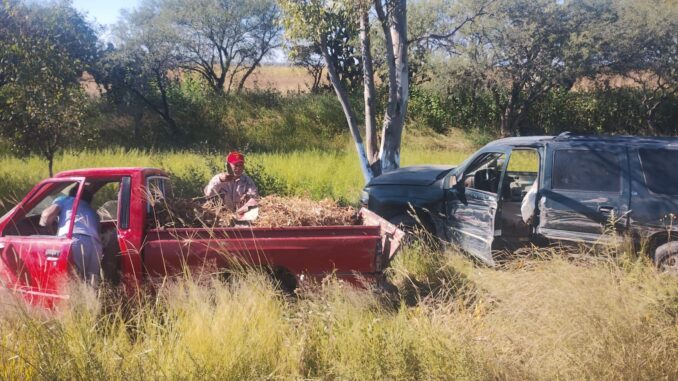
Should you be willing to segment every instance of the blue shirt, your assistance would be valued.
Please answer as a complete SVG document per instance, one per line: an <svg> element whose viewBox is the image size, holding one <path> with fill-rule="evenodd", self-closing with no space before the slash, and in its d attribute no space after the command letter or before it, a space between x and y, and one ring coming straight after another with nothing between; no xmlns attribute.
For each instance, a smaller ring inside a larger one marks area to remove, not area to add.
<svg viewBox="0 0 678 381"><path fill-rule="evenodd" d="M100 217L90 206L86 201L80 200L76 213L76 217L73 230L73 234L79 234L89 236L99 240L99 231ZM70 223L73 206L76 198L68 196L63 196L55 199L53 204L58 205L60 209L58 220L58 229L57 236L63 237L67 235Z"/></svg>

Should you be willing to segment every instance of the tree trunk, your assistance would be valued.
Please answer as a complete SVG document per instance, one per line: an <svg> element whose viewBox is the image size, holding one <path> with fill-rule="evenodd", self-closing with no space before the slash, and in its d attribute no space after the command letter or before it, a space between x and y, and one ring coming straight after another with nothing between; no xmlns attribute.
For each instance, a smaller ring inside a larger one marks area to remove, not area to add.
<svg viewBox="0 0 678 381"><path fill-rule="evenodd" d="M522 84L515 81L512 85L511 92L508 99L500 109L503 109L500 119L499 130L502 137L512 136L515 132L516 110L520 95L520 91ZM495 103L499 98L498 92L495 96Z"/></svg>
<svg viewBox="0 0 678 381"><path fill-rule="evenodd" d="M330 80L339 99L348 124L350 132L356 145L356 149L358 154L365 183L368 183L373 177L366 154L364 145L358 128L356 115L351 107L348 93L342 84L338 76L335 65L328 50L326 38L322 35L320 45L321 51L327 67Z"/></svg>
<svg viewBox="0 0 678 381"><path fill-rule="evenodd" d="M384 121L380 154L382 172L387 172L399 168L400 164L400 149L409 95L407 32L407 14L406 10L407 4L406 0L394 0L386 4L391 6L387 13L390 17L390 34L386 34L387 46L387 57L392 56L394 60L388 60L389 70L389 103ZM384 10L378 11L381 20ZM391 45L387 44L391 41Z"/></svg>
<svg viewBox="0 0 678 381"><path fill-rule="evenodd" d="M52 154L48 154L47 157L48 161L49 177L53 177L53 167L54 155Z"/></svg>
<svg viewBox="0 0 678 381"><path fill-rule="evenodd" d="M176 137L182 135L180 130L171 116L169 102L167 98L167 93L162 81L162 77L160 73L156 69L156 74L157 84L161 95L162 107L162 111L159 113L167 125L170 131L171 137Z"/></svg>
<svg viewBox="0 0 678 381"><path fill-rule="evenodd" d="M133 120L134 118L133 125L133 136L135 141L139 141L140 140L141 132L141 125L143 118L143 110L139 107L135 107L133 110Z"/></svg>
<svg viewBox="0 0 678 381"><path fill-rule="evenodd" d="M361 14L360 21L360 35L361 51L363 58L364 99L365 115L365 134L367 157L374 176L379 176L381 172L378 149L378 140L376 128L376 108L375 104L376 96L371 50L371 46L369 32L369 22L367 10Z"/></svg>

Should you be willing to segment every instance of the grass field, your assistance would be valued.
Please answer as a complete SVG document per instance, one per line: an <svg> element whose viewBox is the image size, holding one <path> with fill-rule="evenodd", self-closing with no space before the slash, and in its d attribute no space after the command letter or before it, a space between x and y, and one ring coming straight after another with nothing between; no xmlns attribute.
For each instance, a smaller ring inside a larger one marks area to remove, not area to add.
<svg viewBox="0 0 678 381"><path fill-rule="evenodd" d="M349 203L357 203L363 183L358 161L352 143L346 142L344 150L332 151L310 150L286 153L247 154L248 171L263 182L264 192L267 185L265 179L276 181L273 191L280 191L281 185L286 193L319 199L327 197L343 200ZM142 166L159 167L172 172L183 196L198 196L202 188L216 172L223 169L223 156L206 155L189 152L149 152L137 150L114 149L97 151L67 152L56 158L54 166L56 172L76 168L130 166ZM473 150L460 133L456 132L448 136L410 136L409 142L403 147L402 165L427 164L455 165L462 162ZM40 157L21 159L10 156L0 157L0 200L4 203L1 209L6 209L29 190L34 184L48 176L47 165Z"/></svg>
<svg viewBox="0 0 678 381"><path fill-rule="evenodd" d="M8 294L0 294L0 379L98 379L127 380L132 379L319 380L673 380L678 379L678 283L674 276L658 273L647 260L623 246L598 251L528 250L497 269L484 268L452 250L439 254L415 243L399 254L387 275L398 291L394 294L355 289L330 278L316 288L301 290L297 297L285 296L275 289L262 274L244 270L225 283L218 278L199 282L188 278L158 286L158 294L124 302L114 297L97 297L92 290L74 284L72 298L53 313L29 309ZM355 154L348 142L345 150L248 155L248 167L269 190L356 202L362 183ZM197 193L209 176L221 167L221 158L186 152L107 151L70 153L60 156L54 165L58 171L78 167L117 166L159 166L175 174L182 192ZM474 149L460 136L446 136L410 136L402 152L403 164L435 163L458 164ZM37 158L23 160L6 157L0 159L0 194L5 200L20 196L38 180L47 176L46 164Z"/></svg>
<svg viewBox="0 0 678 381"><path fill-rule="evenodd" d="M614 257L592 257L585 261L570 262L557 252L546 252L516 261L510 266L496 270L477 267L456 253L436 254L412 247L400 255L389 274L399 291L399 297L351 288L330 279L314 290L301 291L299 297L282 296L262 275L245 271L228 282L182 280L161 286L156 296L130 302L124 309L118 301L101 313L100 300L91 291L75 285L71 300L52 313L29 310L5 295L0 313L0 379L206 379L244 380L259 379L443 380L551 380L555 379L638 380L672 380L678 377L676 358L678 343L678 282L670 276L657 273L645 262L621 251L613 251Z"/></svg>

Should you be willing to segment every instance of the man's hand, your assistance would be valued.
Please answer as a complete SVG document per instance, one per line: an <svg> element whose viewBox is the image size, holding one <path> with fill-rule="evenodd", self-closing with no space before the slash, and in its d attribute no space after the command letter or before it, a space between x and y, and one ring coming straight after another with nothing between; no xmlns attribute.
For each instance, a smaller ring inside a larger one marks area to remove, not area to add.
<svg viewBox="0 0 678 381"><path fill-rule="evenodd" d="M54 223L59 214L60 210L60 206L53 204L45 209L41 214L41 219L40 217L39 225L43 227L50 226Z"/></svg>
<svg viewBox="0 0 678 381"><path fill-rule="evenodd" d="M258 207L258 203L256 199L252 198L250 198L245 204L236 211L236 215L240 218L247 212L253 208Z"/></svg>
<svg viewBox="0 0 678 381"><path fill-rule="evenodd" d="M221 173L219 177L219 180L222 182L232 181L234 180L234 176L228 173Z"/></svg>

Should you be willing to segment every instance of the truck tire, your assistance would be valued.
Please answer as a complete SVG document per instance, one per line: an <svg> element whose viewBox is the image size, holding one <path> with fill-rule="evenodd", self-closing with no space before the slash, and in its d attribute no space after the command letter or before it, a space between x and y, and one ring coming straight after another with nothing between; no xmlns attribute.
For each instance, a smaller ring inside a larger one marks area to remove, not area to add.
<svg viewBox="0 0 678 381"><path fill-rule="evenodd" d="M270 270L269 275L275 286L280 290L286 295L294 295L297 285L296 276L286 269L281 267L277 267Z"/></svg>
<svg viewBox="0 0 678 381"><path fill-rule="evenodd" d="M674 274L678 274L678 241L671 241L659 246L655 251L654 256L654 262L657 268L661 271L666 271Z"/></svg>

